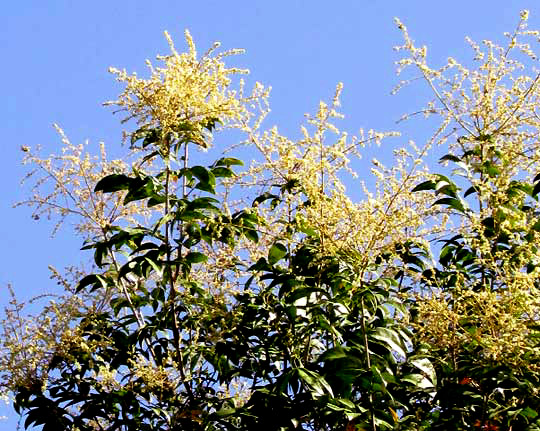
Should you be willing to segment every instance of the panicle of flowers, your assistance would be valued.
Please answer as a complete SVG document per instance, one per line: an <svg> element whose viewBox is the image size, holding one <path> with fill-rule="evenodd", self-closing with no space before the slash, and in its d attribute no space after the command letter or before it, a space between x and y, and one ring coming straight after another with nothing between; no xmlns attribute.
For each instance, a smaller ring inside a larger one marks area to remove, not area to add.
<svg viewBox="0 0 540 431"><path fill-rule="evenodd" d="M461 235L466 246L473 250L475 261L489 276L489 282L461 277L450 295L441 294L445 286L417 298L419 309L419 333L423 339L439 347L458 352L467 344L477 343L486 359L515 366L529 366L539 354L534 327L540 315L539 269L529 270L529 265L540 262L540 252L537 247L540 236L534 227L539 221L538 214L525 208L537 208L537 203L524 192L515 188L520 180L530 184L540 169L540 117L536 111L540 100L540 76L537 67L538 56L528 41L539 42L540 32L527 29L528 11L522 11L519 22L513 33L504 33L508 43L504 46L485 39L481 44L466 38L473 51L472 66L468 67L452 57L440 69L428 66L426 50L417 47L400 21L396 22L404 37L404 43L395 49L406 54L397 62L399 74L412 67L419 74L401 82L395 90L417 78L423 79L432 91L434 98L426 107L415 112L439 116L440 124L431 141L436 144L448 143L450 155L456 161L454 174L461 176L472 194L467 198L471 205L462 215L453 233ZM486 222L496 221L497 235L486 235ZM505 238L506 246L498 246L497 238ZM468 331L468 324L476 329Z"/></svg>
<svg viewBox="0 0 540 431"><path fill-rule="evenodd" d="M32 217L37 220L44 216L57 221L52 233L54 235L66 219L70 217L77 232L86 239L103 234L103 229L110 225L124 222L128 223L152 215L148 209L134 204L123 205L122 200L109 194L94 193L94 188L98 181L106 175L127 172L128 164L123 160L107 160L105 145L100 143L100 156L94 156L88 151L89 143L77 145L71 143L59 126L54 125L61 138L63 146L60 153L44 158L29 148L25 148L24 164L32 165L33 169L25 178L24 182L32 181L32 197L14 205L33 207Z"/></svg>
<svg viewBox="0 0 540 431"><path fill-rule="evenodd" d="M540 146L537 138L540 120L536 110L540 100L539 74L535 72L532 76L522 70L536 64L538 58L525 38L533 38L538 41L539 32L527 30L528 11L523 11L518 25L514 32L506 34L508 42L504 47L485 39L481 45L466 38L474 53L474 61L478 67L467 67L453 58L449 58L446 64L439 68L432 68L427 61L427 50L416 46L403 23L396 19L396 24L403 34L404 43L394 49L404 53L404 57L396 62L398 75L411 67L419 73L401 82L395 90L419 78L424 79L433 92L435 99L429 102L427 107L415 112L441 115L442 129L437 131L435 142L442 143L449 139L451 152L458 153L473 149L486 137L490 137L493 146L502 153L507 163L505 170L507 177L520 173L533 174L533 165L540 161Z"/></svg>
<svg viewBox="0 0 540 431"><path fill-rule="evenodd" d="M183 53L178 52L169 34L165 31L165 36L172 52L165 56L158 56L157 60L164 62L164 67L155 67L147 60L151 76L147 79L138 78L136 74L130 74L125 70L110 68L111 73L116 74L117 80L125 84L125 89L115 101L106 102L107 105L115 105L128 114L124 121L134 119L139 127L160 128L164 136L176 136L178 125L188 122L194 126L217 119L222 126L243 128L254 114L252 108L267 98L269 90L264 88L260 83L256 83L250 96L244 94L244 81L240 80L237 89L233 88L233 75L248 74L247 69L227 68L223 60L227 56L241 54L243 50L236 49L215 53L220 45L217 41L202 57L198 58L194 42L188 30L184 34L190 51Z"/></svg>
<svg viewBox="0 0 540 431"><path fill-rule="evenodd" d="M308 125L301 128L303 138L294 141L280 134L275 127L264 133L251 135L251 142L261 151L264 161L254 162L249 171L251 179L243 178L247 185L257 184L263 187L278 183L296 182L307 199L307 205L302 201L301 194L289 194L285 205L278 209L260 209L270 229L278 229L284 223L296 222L315 228L320 234L327 251L353 253L361 258L361 265L366 268L372 263L378 253L391 250L394 245L407 238L421 241L426 233L426 218L436 215L436 211L429 208L427 195L410 193L416 183L427 177L427 169L422 162L428 147L420 149L411 144L409 150L401 149L396 152L396 165L389 170L377 162L371 177L362 176L365 199L357 203L347 196L344 183L344 173L356 178L359 174L352 169L351 160L361 158L361 149L370 144L380 145L383 139L397 134L361 130L359 136L350 136L345 132L340 131L334 122L343 116L338 110L342 85L339 84L331 104L320 102L316 115L306 115ZM364 185L372 178L376 183L375 195ZM431 233L436 228L427 228Z"/></svg>
<svg viewBox="0 0 540 431"><path fill-rule="evenodd" d="M150 389L156 388L161 389L170 388L177 384L175 381L178 378L169 370L161 366L157 366L149 361L141 355L135 360L129 360L130 367L129 372L129 379L133 382L137 380L141 382Z"/></svg>
<svg viewBox="0 0 540 431"><path fill-rule="evenodd" d="M0 324L2 331L0 335L0 393L8 394L13 392L19 387L46 387L48 378L48 366L51 358L62 344L64 335L75 316L79 314L82 309L91 306L89 301L85 305L84 298L71 294L62 296L55 294L51 300L49 295L41 295L32 299L28 304L20 302L16 299L15 292L12 287L8 285L8 290L11 300L4 310L4 316ZM27 307L49 297L47 304L36 315L28 315ZM54 278L59 274L52 273Z"/></svg>
<svg viewBox="0 0 540 431"><path fill-rule="evenodd" d="M464 345L476 344L481 347L480 353L486 359L496 363L509 365L513 367L536 367L540 356L535 340L539 332L530 326L539 308L534 306L540 298L536 289L532 299L522 287L501 291L491 291L487 290L473 291L466 287L459 288L452 300L438 294L419 302L417 325L419 340L431 343L440 348L450 349L457 354Z"/></svg>
<svg viewBox="0 0 540 431"><path fill-rule="evenodd" d="M523 203L523 194L517 194L509 202L508 189L515 180L523 179L530 182L538 172L540 163L540 117L536 111L540 100L540 75L536 69L537 56L527 40L532 38L538 43L540 32L527 29L528 11L521 11L519 22L514 32L505 34L508 41L505 47L485 39L481 45L466 38L473 51L475 67L469 68L451 57L442 68L434 69L427 65L426 51L416 47L404 25L399 20L395 21L403 33L404 44L395 49L406 52L404 58L398 61L398 73L409 67L415 68L433 91L436 100L429 102L427 110L441 117L441 124L432 141L438 143L448 142L451 153L459 157L466 155L470 161L458 165L457 173L466 179L476 191L478 211L463 219L465 230L479 227L483 219L502 211L507 219L502 227L511 235L515 232L524 230L534 221L524 216L524 212L512 210ZM481 167L489 167L490 171L482 170ZM532 76L526 69L533 70Z"/></svg>
<svg viewBox="0 0 540 431"><path fill-rule="evenodd" d="M245 380L239 379L233 379L229 386L224 384L220 386L218 394L224 399L232 399L236 408L240 408L248 401L252 391L249 384Z"/></svg>
<svg viewBox="0 0 540 431"><path fill-rule="evenodd" d="M441 122L432 139L434 143L448 142L451 155L459 157L467 157L467 162L459 163L455 173L463 177L476 192L475 210L462 219L461 232L482 231L482 220L504 214L505 220L501 227L512 238L518 231L525 231L536 221L515 209L523 205L524 194L516 193L513 198L509 198L508 190L516 180L531 181L538 172L540 164L540 117L537 112L540 99L540 75L536 69L537 57L528 40L539 41L540 32L527 29L528 11L521 11L519 23L513 33L505 33L507 43L504 47L486 39L480 44L466 38L474 53L473 66L467 67L453 58L448 59L447 64L437 69L428 65L425 51L416 47L404 25L399 20L395 21L403 33L404 44L395 49L406 53L398 63L398 74L407 68L415 68L419 75L414 78L423 78L433 92L435 100L429 102L426 110L440 117ZM480 236L473 240L477 248L487 252L489 239ZM539 259L532 256L530 247L526 258Z"/></svg>

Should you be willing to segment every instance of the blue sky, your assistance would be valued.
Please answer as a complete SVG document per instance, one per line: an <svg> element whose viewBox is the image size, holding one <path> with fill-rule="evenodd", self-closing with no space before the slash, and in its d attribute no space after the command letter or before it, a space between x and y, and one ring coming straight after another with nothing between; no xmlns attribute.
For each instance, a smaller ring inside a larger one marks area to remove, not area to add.
<svg viewBox="0 0 540 431"><path fill-rule="evenodd" d="M393 63L398 58L392 47L401 42L401 35L392 21L396 15L407 25L413 38L420 44L428 44L432 64L439 65L449 56L470 58L464 38L467 34L476 40L500 38L503 31L513 31L521 9L531 9L530 28L540 28L540 8L537 1L484 0L443 2L418 0L292 1L206 1L136 0L92 1L28 0L24 2L7 2L3 7L0 29L0 50L4 65L0 70L4 101L0 106L0 116L2 120L3 166L0 170L1 197L0 230L3 246L0 252L0 306L8 300L6 285L11 282L20 298L26 298L55 288L46 268L51 264L60 268L85 259L79 252L80 242L67 227L50 239L51 226L47 221L33 222L28 208L11 209L12 205L26 196L19 183L27 169L21 165L21 145L41 145L46 155L61 148L52 123L60 123L74 144L88 139L97 147L99 140L121 152L120 141L122 127L117 117L100 103L115 98L121 89L106 69L113 66L145 74L144 60L169 51L162 31L169 30L179 49L183 49L183 29L189 28L200 51L204 51L217 39L224 48L246 48L247 54L236 59L234 64L251 69L251 78L273 87L271 98L272 113L266 125L277 124L284 133L296 134L305 112L313 112L319 100L331 98L338 82L344 82L342 108L347 118L341 125L354 134L360 127L382 130L402 130L404 135L397 143L412 139L420 142L428 133L422 121L403 126L394 123L403 113L413 111L424 102L427 93L419 85L392 97L389 91L398 80ZM16 415L0 406L0 415L10 415L11 419L0 423L0 429L15 429Z"/></svg>

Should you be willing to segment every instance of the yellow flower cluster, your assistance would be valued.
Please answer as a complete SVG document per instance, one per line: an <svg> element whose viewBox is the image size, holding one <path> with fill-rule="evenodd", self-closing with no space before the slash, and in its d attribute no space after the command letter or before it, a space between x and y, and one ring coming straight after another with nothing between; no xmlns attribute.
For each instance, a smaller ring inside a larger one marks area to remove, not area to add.
<svg viewBox="0 0 540 431"><path fill-rule="evenodd" d="M519 22L514 32L505 34L508 41L504 47L486 39L479 44L467 39L473 51L475 66L467 67L451 57L442 68L431 68L427 61L427 50L416 46L402 22L395 20L404 37L404 43L395 49L406 53L398 63L398 73L413 67L433 91L434 100L416 113L440 116L440 126L433 135L432 142L436 144L447 143L453 155L466 158L456 164L454 173L464 178L466 187L472 186L475 192L468 199L471 209L454 229L476 253L477 263L490 273L494 283L472 288L471 283L461 279L451 297L440 295L440 289L418 299L420 306L420 333L427 341L456 352L466 344L477 343L486 358L518 366L526 363L524 357L539 358L540 352L534 342L535 336L530 329L540 317L540 293L538 286L539 271L526 272L527 265L540 263L540 251L537 246L540 236L532 227L539 221L538 216L520 209L526 202L526 193L509 191L516 180L524 180L530 184L540 169L540 117L537 110L540 100L540 76L535 68L538 57L527 40L539 41L540 32L527 29L528 11L522 11ZM497 220L498 238L507 237L508 247L495 247L497 238L485 236L485 220ZM415 76L398 84L396 91L419 76ZM527 74L526 69L532 69L532 74Z"/></svg>
<svg viewBox="0 0 540 431"><path fill-rule="evenodd" d="M113 104L118 106L141 126L158 127L167 133L174 133L178 123L189 122L194 125L216 118L225 127L251 128L250 122L257 109L262 118L267 109L266 102L269 90L257 82L250 96L244 96L243 81L233 88L232 75L248 71L225 67L224 58L242 51L232 50L216 54L217 43L199 59L191 36L186 31L189 53L178 53L168 34L166 36L172 51L169 56L157 57L166 65L162 68L154 68L150 65L151 77L147 80L113 69L119 81L126 83L125 90ZM132 153L124 160L107 160L104 143L100 145L100 156L91 156L87 145L74 145L68 139L62 129L55 125L63 145L61 151L45 158L27 146L20 147L25 154L24 163L34 167L25 180L32 181L31 198L17 204L32 207L34 220L45 216L57 220L53 235L67 218L73 222L75 229L84 239L107 238L107 227L113 225L136 225L155 216L156 211L163 211L160 205L150 208L135 202L124 205L122 194L93 193L97 181L110 174L128 173L131 160L139 169L143 158L139 152ZM87 301L83 307L108 307L109 292L101 298L81 298L73 293L73 287L83 274L74 281L61 283L67 291L68 299L62 298L57 306L52 302L40 316L22 316L23 304L13 303L13 311L8 314L2 326L5 330L0 345L0 393L4 394L20 385L44 382L48 361L53 353L81 341L77 335L67 330L82 301ZM136 288L139 280L119 280L118 290L129 299L129 290ZM98 377L107 385L113 385L115 377L103 369ZM200 279L208 285L228 264L224 261L211 276ZM117 271L123 256L112 256L112 272ZM221 262L228 254L226 250L217 250L216 261ZM143 324L142 310L134 310L139 324ZM145 167L150 170L154 169L146 160ZM54 272L53 277L60 279L60 273ZM214 279L216 285L224 285Z"/></svg>
<svg viewBox="0 0 540 431"><path fill-rule="evenodd" d="M136 360L129 360L130 368L130 380L133 381L140 380L151 390L155 388L160 389L170 389L180 383L177 377L173 376L173 373L168 371L172 368L170 367L166 369L161 366L157 366L144 358L141 356Z"/></svg>
<svg viewBox="0 0 540 431"><path fill-rule="evenodd" d="M235 250L222 244L200 245L210 261L204 266L194 266L192 277L216 296L216 303L223 301L243 282L235 256L256 262L277 238L291 245L296 239L286 229L296 222L317 229L325 252L345 253L356 259L360 275L368 277L376 256L410 240L426 243L433 235L446 231L450 215L433 206L433 194L411 192L415 185L431 177L423 161L432 145L451 141L450 148L456 154L475 150L473 165L460 164L460 173L477 189L476 213L472 213L456 228L480 254L479 262L496 274L503 289L472 291L463 280L458 281L457 302L437 292L418 298L420 318L419 334L426 340L447 349L458 349L466 343L478 343L485 357L519 366L524 352L540 356L530 342L528 324L540 315L540 293L536 287L538 272L526 274L521 270L529 262L540 262L540 251L528 244L514 252L512 263L506 250L493 252L489 238L471 238L469 232L481 232L483 218L504 212L505 222L501 227L518 245L522 239L517 235L533 222L521 212L511 209L522 204L523 196L509 198L505 191L516 177L531 177L537 173L540 161L540 116L535 109L540 101L540 78L520 74L525 65L510 56L516 51L532 62L537 57L522 37L538 37L538 33L525 30L528 13L524 12L515 33L510 34L507 48L485 40L482 47L470 41L479 66L470 70L451 57L443 68L433 69L427 63L427 47L416 47L403 24L397 21L406 41L399 49L408 55L397 63L400 72L413 65L434 92L434 99L416 113L440 116L440 125L427 145L419 148L413 144L394 151L394 164L389 168L373 158L371 173L363 176L358 187L364 198L356 202L346 194L344 175L358 176L351 167L351 159L361 157L363 148L395 134L361 130L358 136L349 136L333 123L343 117L339 111L341 83L330 103L321 102L315 115L308 117L300 139L293 140L281 135L276 127L259 133L259 121L250 126L256 108L264 115L268 90L258 83L251 94L245 97L243 80L234 88L232 77L247 71L225 66L224 57L242 52L237 49L216 54L217 43L199 59L192 37L186 30L187 53L178 53L169 35L165 33L172 54L157 57L165 66L155 68L149 61L150 77L144 80L123 70L110 69L126 87L117 100L108 102L126 113L125 121L134 119L139 127L161 128L163 135L175 138L180 124L188 122L196 127L216 118L224 127L237 127L248 133L250 143L262 154L262 161L254 162L247 173L226 181L227 187L235 183L268 191L273 184L297 183L304 195L289 193L278 207L256 209L267 222L258 244L241 241ZM120 195L92 193L97 180L111 173L126 173L129 167L125 161L108 161L102 146L100 158L91 158L82 147L72 145L59 128L64 145L61 155L42 159L25 146L26 160L43 174L37 178L32 198L22 203L34 207L34 217L77 215L76 229L85 236L103 235L110 224L135 223L142 218L152 219L153 212L140 204L123 205ZM45 314L38 329L19 318L16 308L5 326L21 324L4 338L0 370L7 370L0 387L13 388L22 383L42 382L50 352L78 343L81 348L83 340L66 328L77 303L66 302L65 307L53 309L53 318ZM149 361L132 362L131 375L152 387L178 384L178 377ZM95 375L105 388L115 387L118 377L105 366ZM480 175L469 167L488 161L498 168L500 175ZM246 390L239 386L224 389L224 396L238 395L239 405ZM119 281L119 290L129 298L129 289L137 287L136 281ZM236 206L226 191L222 201L225 208ZM144 324L142 310L136 310L140 326ZM467 325L474 320L474 331Z"/></svg>
<svg viewBox="0 0 540 431"><path fill-rule="evenodd" d="M53 154L48 157L43 157L29 148L25 152L24 164L33 165L33 170L26 176L25 181L32 181L32 197L15 205L33 207L33 218L37 220L44 216L48 218L59 217L53 232L53 236L67 217L71 216L76 231L85 239L103 235L103 229L109 225L134 222L148 217L152 214L147 208L133 204L123 205L119 197L108 194L94 193L94 188L98 181L106 175L126 172L130 165L124 160L108 160L104 142L99 145L99 156L91 155L89 142L78 145L71 143L61 128L55 124L63 145L59 154Z"/></svg>
<svg viewBox="0 0 540 431"><path fill-rule="evenodd" d="M274 221L269 223L269 229L277 229L272 235L279 237L281 226L294 220L316 229L320 234L326 251L352 253L359 258L362 268L367 268L382 251L392 251L395 244L408 240L423 241L427 236L443 226L441 223L427 227L426 221L437 215L437 210L430 208L427 195L410 192L417 183L427 178L427 170L422 160L428 148L419 149L412 142L409 149L402 148L395 151L395 165L391 168L386 168L374 159L371 175L363 175L359 187L363 192L365 198L356 203L347 195L343 177L348 173L354 180L358 175L351 167L351 158L361 159L363 148L371 144L380 145L382 139L397 134L361 130L359 136L350 136L336 127L333 121L342 117L338 110L342 85L339 84L331 104L320 102L318 112L313 116L307 115L308 126L301 129L303 137L295 142L280 134L276 127L259 135L252 135L251 141L265 157L261 163L254 162L250 170L251 180L245 179L246 184L269 185L297 181L307 198L309 205L302 205L302 195L289 195L285 206L273 210L258 209L265 219ZM375 191L371 191L365 184L371 181L375 182ZM311 134L308 128L314 129Z"/></svg>
<svg viewBox="0 0 540 431"><path fill-rule="evenodd" d="M146 79L138 78L136 74L129 74L124 70L111 68L110 71L117 76L117 80L125 84L125 89L117 100L105 103L118 106L128 114L124 121L134 118L138 125L161 129L164 136L176 133L178 124L189 122L195 125L216 119L224 126L243 127L251 117L250 105L268 96L268 90L258 83L249 97L244 96L244 83L241 79L238 89L233 89L231 76L237 74L247 74L247 70L236 68L226 68L223 57L242 53L242 50L235 49L216 54L214 54L220 43L215 43L212 48L198 59L196 48L190 33L186 29L185 36L189 49L188 53L178 53L170 36L165 32L171 51L170 55L156 57L163 62L165 67L153 67L150 61L146 61L150 69L150 77Z"/></svg>
<svg viewBox="0 0 540 431"><path fill-rule="evenodd" d="M18 387L34 387L45 388L48 380L48 364L58 347L64 343L63 338L74 316L80 311L83 306L81 298L73 295L66 295L66 297L55 297L56 301L51 299L38 315L26 316L26 309L28 304L17 302L13 288L8 286L11 297L10 305L5 308L5 316L0 323L1 330L0 335L0 396L4 396ZM42 296L30 302L35 304Z"/></svg>
<svg viewBox="0 0 540 431"><path fill-rule="evenodd" d="M457 356L466 348L470 349L476 346L483 358L515 367L536 367L540 357L540 350L534 341L538 334L531 333L530 325L537 317L539 296L538 292L512 288L500 292L487 290L473 291L467 288L458 288L452 299L438 295L419 300L419 311L417 329L420 340L429 342L438 347L447 349Z"/></svg>
<svg viewBox="0 0 540 431"><path fill-rule="evenodd" d="M540 32L527 30L528 11L523 11L515 32L504 34L510 40L506 46L500 46L488 40L481 42L484 47L466 38L475 53L474 61L478 63L477 67L468 68L453 58L449 58L445 66L432 69L427 62L427 50L416 46L402 22L396 21L404 36L404 44L394 49L405 52L404 57L398 61L398 74L413 66L432 89L435 100L430 102L427 107L416 112L429 115L436 114L441 117L441 127L436 131L433 141L441 144L449 140L451 150L458 153L481 147L485 155L494 150L501 154L500 163L505 166L501 181L520 173L535 175L535 167L540 161L540 146L537 136L540 123L537 107L540 101L540 75L523 73L524 69L533 65L537 58L526 38L537 40ZM419 77L415 75L411 78L403 81L396 87L395 91Z"/></svg>

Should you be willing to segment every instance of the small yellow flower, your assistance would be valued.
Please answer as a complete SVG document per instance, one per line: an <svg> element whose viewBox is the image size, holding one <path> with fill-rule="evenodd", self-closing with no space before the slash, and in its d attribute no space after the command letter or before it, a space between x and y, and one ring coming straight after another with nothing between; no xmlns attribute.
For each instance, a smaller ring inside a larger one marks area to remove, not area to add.
<svg viewBox="0 0 540 431"><path fill-rule="evenodd" d="M244 127L251 116L249 105L266 96L268 91L257 83L251 97L244 97L241 81L238 89L232 88L232 75L247 74L247 70L236 68L227 68L223 60L226 56L242 53L242 50L231 50L220 53L214 53L220 43L214 44L212 48L201 57L197 59L197 50L190 34L186 29L185 36L189 51L185 53L178 53L169 34L164 32L172 54L156 57L164 63L164 67L155 67L147 60L151 76L147 79L138 78L136 74L129 75L125 70L110 68L110 72L116 75L118 80L126 85L124 92L114 101L107 102L108 105L117 105L128 114L124 121L134 118L139 126L147 126L161 129L164 136L175 135L180 124L188 122L193 126L217 119L223 126Z"/></svg>

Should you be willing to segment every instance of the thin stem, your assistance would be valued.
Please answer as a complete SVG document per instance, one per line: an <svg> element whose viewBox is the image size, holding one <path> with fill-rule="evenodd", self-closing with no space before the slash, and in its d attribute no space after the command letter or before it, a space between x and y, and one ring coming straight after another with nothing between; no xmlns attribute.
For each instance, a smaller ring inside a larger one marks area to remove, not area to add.
<svg viewBox="0 0 540 431"><path fill-rule="evenodd" d="M125 297L128 302L133 313L136 318L139 328L145 327L144 317L141 311L136 308L131 299L131 295L130 294L123 278L119 278L119 282L123 293ZM120 270L120 266L117 260L114 252L113 253L112 249L109 250L113 265L118 275ZM103 236L105 241L107 241L107 234L105 230L106 229L102 229Z"/></svg>
<svg viewBox="0 0 540 431"><path fill-rule="evenodd" d="M178 368L181 379L191 401L195 401L195 397L191 387L187 381L184 369L184 364L180 341L180 333L179 329L176 305L176 296L175 279L172 275L171 264L171 254L170 233L173 227L173 221L168 221L165 225L165 234L166 256L167 263L166 267L166 271L169 275L168 279L170 288L168 301L170 304L173 320L173 325L172 329L175 347L178 363ZM164 216L168 216L170 209L170 159L167 154L165 161L166 162L165 181L165 201ZM168 146L169 142L165 138L164 145ZM180 246L180 253L181 251L181 244Z"/></svg>
<svg viewBox="0 0 540 431"><path fill-rule="evenodd" d="M507 116L507 117L501 124L492 134L495 135L499 133L505 126L508 122L515 114L525 101L533 90L537 83L539 82L540 78L540 73L538 73L533 82L529 87L522 98L521 97L521 102L517 101L516 105L511 114Z"/></svg>
<svg viewBox="0 0 540 431"><path fill-rule="evenodd" d="M366 328L365 322L364 299L362 296L361 301L361 321L363 336L364 346L365 350L366 364L368 369L371 370L371 361L369 351L369 347ZM376 427L374 410L373 401L373 395L370 391L369 396L370 410L371 418L371 422L372 430L376 431Z"/></svg>
<svg viewBox="0 0 540 431"><path fill-rule="evenodd" d="M183 225L184 223L182 219L178 224L179 240L179 245L177 251L177 259L179 262L182 256L183 247L182 242L183 244ZM184 149L183 166L184 172L188 167L188 155L189 157L188 149L188 145L187 141L184 145ZM187 191L186 175L184 174L182 177L182 199L185 199L189 194ZM179 275L180 266L178 264L175 269L174 282L175 282Z"/></svg>
<svg viewBox="0 0 540 431"><path fill-rule="evenodd" d="M467 124L458 117L454 110L450 108L446 101L438 91L430 77L422 70L422 75L429 85L436 97L459 125L470 134L473 136L475 135L473 131L469 128Z"/></svg>

